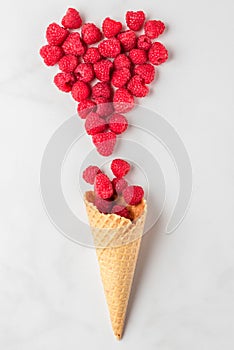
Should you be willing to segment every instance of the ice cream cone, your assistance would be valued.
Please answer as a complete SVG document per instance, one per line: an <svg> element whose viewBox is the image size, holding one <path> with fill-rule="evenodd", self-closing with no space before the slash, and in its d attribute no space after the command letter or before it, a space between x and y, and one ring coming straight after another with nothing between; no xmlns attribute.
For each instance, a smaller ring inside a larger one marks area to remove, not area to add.
<svg viewBox="0 0 234 350"><path fill-rule="evenodd" d="M123 332L126 313L135 269L142 237L147 209L145 200L142 200L140 204L127 208L131 211L132 220L127 219L114 214L104 214L100 213L93 203L94 196L93 192L86 192L85 197L85 203L88 217L93 237L99 264L102 281L110 315L113 331L117 339L121 339Z"/></svg>

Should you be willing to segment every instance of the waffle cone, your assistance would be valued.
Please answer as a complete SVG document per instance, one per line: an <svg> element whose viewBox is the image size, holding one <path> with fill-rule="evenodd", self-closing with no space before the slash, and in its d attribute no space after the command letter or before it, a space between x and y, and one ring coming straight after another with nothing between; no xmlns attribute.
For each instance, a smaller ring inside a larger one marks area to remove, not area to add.
<svg viewBox="0 0 234 350"><path fill-rule="evenodd" d="M87 192L85 196L85 203L88 217L95 245L102 281L110 315L113 331L117 339L120 339L122 336L127 308L129 298L135 269L143 232L146 213L146 203L144 200L137 206L129 207L132 217L132 221L114 214L101 214L93 204L93 192Z"/></svg>

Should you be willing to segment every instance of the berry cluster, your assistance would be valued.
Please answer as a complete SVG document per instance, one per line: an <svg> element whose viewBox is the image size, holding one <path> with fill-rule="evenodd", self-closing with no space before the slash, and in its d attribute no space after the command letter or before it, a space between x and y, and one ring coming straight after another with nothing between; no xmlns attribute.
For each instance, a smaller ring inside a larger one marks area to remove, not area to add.
<svg viewBox="0 0 234 350"><path fill-rule="evenodd" d="M79 12L70 7L61 21L61 25L53 23L48 26L46 33L47 44L40 49L40 54L46 65L52 66L58 63L60 71L54 78L54 82L60 90L67 93L71 92L72 97L78 102L77 110L80 117L85 120L85 127L99 153L104 156L109 156L113 151L116 141L116 135L123 133L128 128L128 122L124 115L134 107L134 97L145 97L149 92L148 86L155 78L155 66L159 65L166 61L168 57L167 49L158 41L152 42L165 31L165 24L158 20L146 20L144 11L127 11L125 18L128 29L123 28L122 23L109 18L104 19L101 31L94 23L87 23L83 24ZM76 30L81 28L80 33Z"/></svg>
<svg viewBox="0 0 234 350"><path fill-rule="evenodd" d="M96 166L90 166L85 169L83 173L83 179L88 183L94 186L94 192L95 196L94 200L94 204L100 212L105 214L109 213L113 213L129 219L131 219L131 213L130 206L139 204L142 200L144 195L144 190L139 186L130 186L124 177L126 175L127 175L131 168L130 164L126 161L121 159L114 159L111 164L111 168L112 172L115 177L111 180Z"/></svg>

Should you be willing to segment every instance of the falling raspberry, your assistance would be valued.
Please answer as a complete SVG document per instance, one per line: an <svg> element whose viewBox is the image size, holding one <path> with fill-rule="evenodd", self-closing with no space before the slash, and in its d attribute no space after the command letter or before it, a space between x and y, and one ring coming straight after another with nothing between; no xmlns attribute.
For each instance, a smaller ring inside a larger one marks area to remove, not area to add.
<svg viewBox="0 0 234 350"><path fill-rule="evenodd" d="M40 54L43 59L45 64L48 66L53 66L62 58L64 54L62 48L61 48L57 46L45 45L40 50Z"/></svg>
<svg viewBox="0 0 234 350"><path fill-rule="evenodd" d="M82 119L85 119L90 112L94 112L96 109L96 103L94 101L87 99L82 101L78 104L77 111L79 115Z"/></svg>
<svg viewBox="0 0 234 350"><path fill-rule="evenodd" d="M165 28L165 26L163 22L155 20L150 20L146 22L144 28L146 36L150 38L151 39L155 39L164 32Z"/></svg>
<svg viewBox="0 0 234 350"><path fill-rule="evenodd" d="M97 174L101 173L101 170L96 166L89 166L83 171L83 175L82 176L84 180L88 183L92 185L94 184L95 178Z"/></svg>
<svg viewBox="0 0 234 350"><path fill-rule="evenodd" d="M130 170L131 166L130 165L127 161L120 159L116 159L112 161L111 165L111 169L113 173L117 178L121 178L125 176Z"/></svg>
<svg viewBox="0 0 234 350"><path fill-rule="evenodd" d="M128 11L126 14L126 22L129 29L136 31L140 30L143 26L145 19L145 15L143 11L135 11L137 12L132 11Z"/></svg>
<svg viewBox="0 0 234 350"><path fill-rule="evenodd" d="M83 100L85 100L89 97L90 93L90 86L85 83L81 81L78 81L73 85L71 93L73 98L75 100L79 102Z"/></svg>
<svg viewBox="0 0 234 350"><path fill-rule="evenodd" d="M82 24L82 20L79 13L76 9L72 8L68 8L67 12L66 13L61 22L64 27L70 29L76 29L80 28Z"/></svg>
<svg viewBox="0 0 234 350"><path fill-rule="evenodd" d="M168 52L164 45L159 42L155 42L151 47L149 51L149 60L152 64L157 65L159 65L165 62L168 58Z"/></svg>
<svg viewBox="0 0 234 350"><path fill-rule="evenodd" d="M109 122L109 126L110 130L116 134L122 134L128 127L128 122L126 118L123 115L115 113L110 117Z"/></svg>
<svg viewBox="0 0 234 350"><path fill-rule="evenodd" d="M139 186L129 186L123 190L123 196L127 204L132 205L136 205L140 203L143 198L144 194L144 190Z"/></svg>
<svg viewBox="0 0 234 350"><path fill-rule="evenodd" d="M63 73L58 73L54 78L54 82L55 84L59 89L60 90L67 93L71 91L72 89L72 87L76 80L75 79L74 75L71 73L67 73L61 72Z"/></svg>
<svg viewBox="0 0 234 350"><path fill-rule="evenodd" d="M108 17L103 21L102 28L104 35L107 38L111 38L116 36L122 29L122 23L120 22L118 22Z"/></svg>
<svg viewBox="0 0 234 350"><path fill-rule="evenodd" d="M100 198L104 199L108 199L112 197L113 193L113 187L111 182L107 175L100 173L101 174L97 174L95 178L94 187L95 192Z"/></svg>

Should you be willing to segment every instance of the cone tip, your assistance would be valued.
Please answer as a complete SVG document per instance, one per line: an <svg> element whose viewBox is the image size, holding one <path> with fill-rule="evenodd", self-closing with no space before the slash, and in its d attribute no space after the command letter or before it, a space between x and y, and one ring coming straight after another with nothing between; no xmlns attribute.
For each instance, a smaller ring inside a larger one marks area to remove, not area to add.
<svg viewBox="0 0 234 350"><path fill-rule="evenodd" d="M122 336L123 335L119 333L115 333L116 338L117 340L121 340Z"/></svg>

